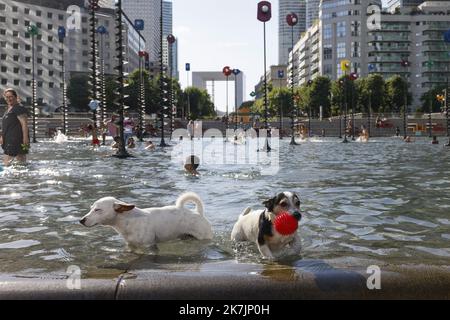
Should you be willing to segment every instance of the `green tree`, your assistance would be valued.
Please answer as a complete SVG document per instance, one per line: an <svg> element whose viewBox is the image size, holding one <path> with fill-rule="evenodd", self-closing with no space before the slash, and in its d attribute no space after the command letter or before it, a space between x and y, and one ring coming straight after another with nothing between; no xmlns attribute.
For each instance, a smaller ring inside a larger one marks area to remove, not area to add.
<svg viewBox="0 0 450 320"><path fill-rule="evenodd" d="M405 104L405 96L407 101L407 105L411 105L410 104L412 100L412 96L408 89L407 81L397 74L396 76L393 76L386 81L386 95L387 99L386 103L386 107L384 111L389 112L402 112Z"/></svg>
<svg viewBox="0 0 450 320"><path fill-rule="evenodd" d="M352 105L356 105L356 102L358 98L358 93L355 81L351 80L349 76L341 76L338 80L333 82L331 90L332 94L332 115L337 115L345 112L345 108L347 105L347 112L351 112Z"/></svg>
<svg viewBox="0 0 450 320"><path fill-rule="evenodd" d="M295 88L294 94L295 100L296 108L303 113L307 113L309 109L310 100L310 96L309 91L310 90L309 86L305 85Z"/></svg>
<svg viewBox="0 0 450 320"><path fill-rule="evenodd" d="M189 98L190 114L190 119L194 120L203 118L208 117L213 117L217 115L214 109L214 105L210 99L210 97L207 91L203 90L193 87L188 87L184 92L184 98L183 96L184 103L188 103L187 102ZM183 106L186 107L186 105Z"/></svg>
<svg viewBox="0 0 450 320"><path fill-rule="evenodd" d="M117 91L118 85L116 82L116 78L113 76L109 75L105 77L106 106L108 112L116 112L118 108L114 105L114 101L116 97L115 94Z"/></svg>
<svg viewBox="0 0 450 320"><path fill-rule="evenodd" d="M359 92L358 99L358 104L357 111L367 113L369 104L371 105L371 111L376 113L384 111L386 102L386 85L384 79L381 75L377 74L372 74L365 78L357 79L356 83L357 91Z"/></svg>
<svg viewBox="0 0 450 320"><path fill-rule="evenodd" d="M86 74L77 74L72 76L69 82L67 89L67 98L69 99L71 107L78 111L91 111L88 105L90 100L89 97L89 86L88 84L89 80L89 76Z"/></svg>
<svg viewBox="0 0 450 320"><path fill-rule="evenodd" d="M268 95L268 101L269 103L268 108L269 112L272 116L276 115L278 116L280 112L280 105L281 107L281 111L284 117L289 116L291 107L291 93L290 89L285 87L279 88L278 87L270 91Z"/></svg>
<svg viewBox="0 0 450 320"><path fill-rule="evenodd" d="M139 95L140 91L139 70L135 69L129 76L128 81L128 85L125 90L126 94L129 95L125 102L127 106L129 106L131 110L135 111L139 110ZM144 70L143 73L143 82L145 90L145 105L148 106L152 105L152 98L155 88L152 88L153 82L151 82L148 71Z"/></svg>
<svg viewBox="0 0 450 320"><path fill-rule="evenodd" d="M320 76L315 78L311 84L310 84L308 92L309 96L309 105L311 108L312 116L318 118L320 114L320 106L322 106L323 117L328 117L331 115L330 100L329 98L331 86L331 82L329 78L322 76Z"/></svg>
<svg viewBox="0 0 450 320"><path fill-rule="evenodd" d="M445 86L437 86L424 93L421 97L420 100L422 103L421 107L416 111L421 112L428 113L429 111L430 105L430 101L431 99L432 112L441 112L442 102L438 101L436 96L439 94L443 94L443 90L445 89Z"/></svg>

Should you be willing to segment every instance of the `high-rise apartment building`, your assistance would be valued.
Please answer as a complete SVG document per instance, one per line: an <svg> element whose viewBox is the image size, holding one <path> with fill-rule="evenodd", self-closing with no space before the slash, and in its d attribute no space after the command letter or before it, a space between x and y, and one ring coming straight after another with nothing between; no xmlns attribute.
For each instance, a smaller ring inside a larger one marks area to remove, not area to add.
<svg viewBox="0 0 450 320"><path fill-rule="evenodd" d="M39 32L35 39L35 76L37 87L37 99L38 105L46 104L54 108L61 105L62 60L64 55L66 75L67 81L73 73L90 73L90 59L89 12L82 6L84 2L78 2L81 11L80 28L72 30L67 29L63 51L58 36L58 27L67 26L67 22L70 15L67 11L67 7L77 2L73 0L67 1L56 0L52 1L46 0L31 1L23 0L1 0L0 9L0 92L9 86L17 89L18 93L22 98L25 105L31 105L32 61L32 40L26 29L31 25L37 26ZM115 74L114 68L117 63L115 56L115 16L113 10L101 8L97 13L98 26L103 25L109 32L103 36L103 40L98 48L99 54L104 58L105 74ZM130 23L128 19L124 19L125 24L124 41L126 49L126 58L129 62L124 69L127 73L138 67L138 47L139 35ZM141 43L145 44L145 40L141 37Z"/></svg>
<svg viewBox="0 0 450 320"><path fill-rule="evenodd" d="M393 11L397 8L402 7L406 7L417 6L424 2L424 0L387 0L386 2L386 6L387 10L392 12Z"/></svg>
<svg viewBox="0 0 450 320"><path fill-rule="evenodd" d="M448 75L450 78L450 44L444 43L443 33L450 29L450 7L441 1L426 1L418 7L419 11L412 14L410 8L403 8L399 12L390 14L386 12L382 14L381 30L367 24L367 1L349 0L322 0L320 15L320 23L308 29L294 47L294 51L289 60L288 70L294 70L294 85L301 85L321 74L335 80L345 74L341 67L341 60L350 60L351 68L348 72L356 72L361 78L373 73L381 74L386 79L394 75L399 75L408 81L413 97L412 109L416 109L420 104L421 95L437 85L445 83ZM401 63L406 60L409 64Z"/></svg>
<svg viewBox="0 0 450 320"><path fill-rule="evenodd" d="M279 43L278 47L279 65L287 65L289 53L292 48L292 27L289 26L286 21L286 16L290 13L294 13L298 16L299 20L296 26L295 25L293 30L294 36L294 43L297 42L300 37L302 32L306 31L306 5L305 0L279 0L279 20L278 39Z"/></svg>
<svg viewBox="0 0 450 320"><path fill-rule="evenodd" d="M306 29L310 28L313 25L314 21L315 21L319 19L319 12L320 0L306 0Z"/></svg>

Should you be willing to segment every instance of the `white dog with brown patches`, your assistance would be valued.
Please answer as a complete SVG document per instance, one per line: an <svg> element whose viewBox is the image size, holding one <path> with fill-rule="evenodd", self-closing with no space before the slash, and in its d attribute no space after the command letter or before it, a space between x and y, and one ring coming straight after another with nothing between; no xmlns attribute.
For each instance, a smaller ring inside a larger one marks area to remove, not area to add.
<svg viewBox="0 0 450 320"><path fill-rule="evenodd" d="M231 238L234 241L250 241L256 243L261 254L264 258L271 259L275 259L274 255L282 251L282 249L288 246L298 253L301 247L301 241L296 229L293 233L286 235L280 234L276 229L273 223L279 214L286 212L293 216L298 222L301 218L300 207L300 198L294 193L285 191L274 197L263 202L265 210L254 210L247 208L242 212L234 226L232 231Z"/></svg>
<svg viewBox="0 0 450 320"><path fill-rule="evenodd" d="M97 225L105 225L110 226L116 230L126 241L130 249L150 248L154 247L157 243L180 238L187 236L191 236L199 240L212 239L213 235L211 225L204 215L203 208L203 203L197 194L190 192L182 195L178 198L175 205L156 208L139 209L132 204L128 204L111 197L102 198L96 201L92 206L90 212L81 219L80 223L87 227L91 227ZM186 202L192 202L196 205L195 212L185 207Z"/></svg>

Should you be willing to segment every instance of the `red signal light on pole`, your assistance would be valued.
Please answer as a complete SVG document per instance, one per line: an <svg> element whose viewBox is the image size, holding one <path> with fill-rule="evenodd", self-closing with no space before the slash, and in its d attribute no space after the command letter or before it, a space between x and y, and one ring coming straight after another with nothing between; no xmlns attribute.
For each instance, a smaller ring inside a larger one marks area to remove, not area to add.
<svg viewBox="0 0 450 320"><path fill-rule="evenodd" d="M289 26L295 26L298 22L298 17L295 13L291 13L286 16L286 20Z"/></svg>
<svg viewBox="0 0 450 320"><path fill-rule="evenodd" d="M267 1L262 1L258 3L258 6L257 19L262 22L266 22L270 20L271 18L271 3Z"/></svg>
<svg viewBox="0 0 450 320"><path fill-rule="evenodd" d="M232 70L229 66L225 66L222 71L224 75L228 77L229 76L232 74Z"/></svg>

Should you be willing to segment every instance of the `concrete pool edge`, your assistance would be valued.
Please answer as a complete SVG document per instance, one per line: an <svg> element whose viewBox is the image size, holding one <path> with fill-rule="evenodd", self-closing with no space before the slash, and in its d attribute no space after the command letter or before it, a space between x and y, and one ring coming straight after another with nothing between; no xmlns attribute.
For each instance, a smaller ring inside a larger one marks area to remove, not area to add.
<svg viewBox="0 0 450 320"><path fill-rule="evenodd" d="M0 276L0 299L29 299L33 300L46 299L54 300L65 299L95 299L116 300L138 299L161 300L226 300L327 299L443 299L450 300L450 266L430 266L392 265L384 269L381 278L381 289L368 289L367 280L370 275L361 269L337 269L313 272L290 268L279 269L275 272L269 271L247 273L243 272L203 271L177 271L145 270L131 271L111 279L81 279L81 289L68 289L72 283L69 279L40 279Z"/></svg>

